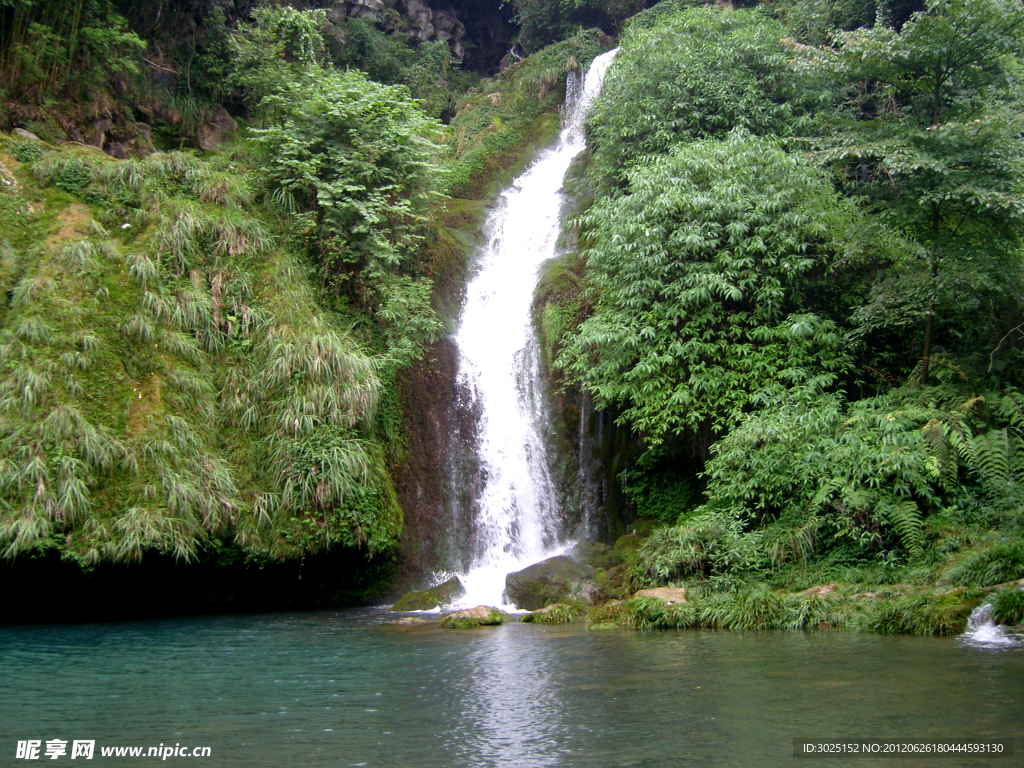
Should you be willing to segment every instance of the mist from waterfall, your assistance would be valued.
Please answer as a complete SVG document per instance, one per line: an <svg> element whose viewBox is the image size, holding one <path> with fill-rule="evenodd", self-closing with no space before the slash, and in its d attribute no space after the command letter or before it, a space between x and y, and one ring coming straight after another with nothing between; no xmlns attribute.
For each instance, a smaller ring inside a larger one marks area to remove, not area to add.
<svg viewBox="0 0 1024 768"><path fill-rule="evenodd" d="M466 571L459 575L468 592L462 604L501 605L505 575L566 548L568 541L544 435L549 418L540 368L539 347L531 320L531 305L541 264L554 256L559 233L563 178L573 158L584 149L583 122L618 49L596 57L581 84L570 76L563 129L555 145L541 154L500 196L485 226L486 242L479 253L455 340L460 355L459 385L471 401L458 404L480 415L475 436L475 478Z"/></svg>

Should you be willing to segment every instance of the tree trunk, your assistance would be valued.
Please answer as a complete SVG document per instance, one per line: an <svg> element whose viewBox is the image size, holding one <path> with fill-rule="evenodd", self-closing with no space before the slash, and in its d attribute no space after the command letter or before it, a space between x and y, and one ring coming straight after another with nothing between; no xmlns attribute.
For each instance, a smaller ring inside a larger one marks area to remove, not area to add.
<svg viewBox="0 0 1024 768"><path fill-rule="evenodd" d="M923 359L920 381L920 386L926 386L928 381L930 362L930 354L933 330L933 318L934 314L933 309L930 309L927 318Z"/></svg>

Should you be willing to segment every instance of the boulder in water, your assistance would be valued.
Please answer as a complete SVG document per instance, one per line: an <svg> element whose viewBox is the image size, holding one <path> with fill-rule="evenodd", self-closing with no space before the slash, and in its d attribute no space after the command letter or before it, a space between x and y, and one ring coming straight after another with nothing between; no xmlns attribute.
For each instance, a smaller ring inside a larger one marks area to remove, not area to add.
<svg viewBox="0 0 1024 768"><path fill-rule="evenodd" d="M457 611L446 615L441 619L441 626L456 629L466 629L484 626L493 626L503 624L503 614L495 608L481 605L470 609Z"/></svg>
<svg viewBox="0 0 1024 768"><path fill-rule="evenodd" d="M457 577L453 577L447 581L425 590L408 592L389 609L397 612L406 611L431 610L450 603L465 594L465 589Z"/></svg>
<svg viewBox="0 0 1024 768"><path fill-rule="evenodd" d="M685 588L673 588L663 587L661 588L645 589L637 591L634 595L633 598L648 597L663 600L670 605L678 603L686 603L686 592Z"/></svg>
<svg viewBox="0 0 1024 768"><path fill-rule="evenodd" d="M532 611L543 607L547 604L560 601L572 594L574 582L579 582L591 579L594 574L594 568L586 564L577 562L569 556L560 555L537 563L517 572L509 573L505 580L507 598L523 609Z"/></svg>
<svg viewBox="0 0 1024 768"><path fill-rule="evenodd" d="M579 604L553 603L525 615L519 620L526 623L540 623L547 624L570 623L586 611Z"/></svg>

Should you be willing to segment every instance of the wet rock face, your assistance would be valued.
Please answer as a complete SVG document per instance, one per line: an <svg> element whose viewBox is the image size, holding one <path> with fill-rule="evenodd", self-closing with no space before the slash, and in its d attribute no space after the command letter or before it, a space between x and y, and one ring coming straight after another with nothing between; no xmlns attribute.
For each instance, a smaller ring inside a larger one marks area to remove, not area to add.
<svg viewBox="0 0 1024 768"><path fill-rule="evenodd" d="M570 557L562 555L550 558L530 566L520 571L508 574L505 581L507 598L521 609L534 611L552 602L558 602L573 594L573 584L591 579L594 575L594 567L575 561Z"/></svg>
<svg viewBox="0 0 1024 768"><path fill-rule="evenodd" d="M205 150L211 150L221 142L225 134L237 130L237 123L222 106L217 111L211 120L202 124L198 131L198 145Z"/></svg>
<svg viewBox="0 0 1024 768"><path fill-rule="evenodd" d="M396 612L405 611L431 610L450 603L465 594L465 589L457 577L453 577L447 581L430 589L410 592L406 594L392 606L391 610Z"/></svg>
<svg viewBox="0 0 1024 768"><path fill-rule="evenodd" d="M451 48L453 61L461 64L465 55L464 39L467 33L464 26L452 9L433 9L423 0L402 0L405 17L410 20L412 27L409 32L414 38L422 42L437 40L447 42Z"/></svg>
<svg viewBox="0 0 1024 768"><path fill-rule="evenodd" d="M405 18L409 24L408 35L421 42L440 41L449 43L453 62L460 63L464 60L466 29L455 11L449 7L433 7L424 0L399 0L397 7L394 0L337 0L327 11L324 34L344 45L345 36L341 26L347 18L360 18L380 22L388 9L395 7Z"/></svg>
<svg viewBox="0 0 1024 768"><path fill-rule="evenodd" d="M575 561L597 568L608 569L617 566L621 561L620 553L608 545L598 541L584 540L575 545L569 554Z"/></svg>

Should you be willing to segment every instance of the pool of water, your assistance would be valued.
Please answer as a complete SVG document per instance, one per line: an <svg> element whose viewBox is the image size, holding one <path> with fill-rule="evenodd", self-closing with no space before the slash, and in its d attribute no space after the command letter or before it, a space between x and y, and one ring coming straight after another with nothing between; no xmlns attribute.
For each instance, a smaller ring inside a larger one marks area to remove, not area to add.
<svg viewBox="0 0 1024 768"><path fill-rule="evenodd" d="M630 632L518 624L468 631L386 625L381 611L361 611L194 618L119 624L0 627L0 765L33 764L14 759L18 739L93 739L98 745L92 765L152 765L155 759L101 758L100 745L157 745L210 746L211 755L201 760L168 757L167 764L197 763L206 766L587 766L631 766L1022 765L1024 761L1024 651L1020 647L973 648L961 640L844 633ZM896 739L1016 739L1016 757L996 760L945 759L849 760L793 758L793 739L833 740L847 737Z"/></svg>

